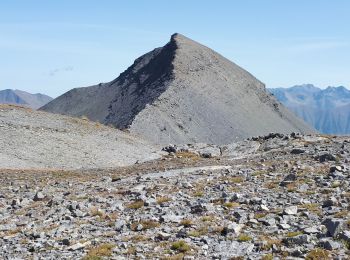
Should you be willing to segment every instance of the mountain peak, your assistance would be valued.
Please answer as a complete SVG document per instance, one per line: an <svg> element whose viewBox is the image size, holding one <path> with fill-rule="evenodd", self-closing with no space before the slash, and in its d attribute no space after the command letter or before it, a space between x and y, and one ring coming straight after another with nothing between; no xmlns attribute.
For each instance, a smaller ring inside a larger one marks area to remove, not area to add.
<svg viewBox="0 0 350 260"><path fill-rule="evenodd" d="M176 47L176 49L182 48L187 49L198 50L206 47L200 44L200 43L193 40L181 34L177 33L176 33L171 36L169 44L174 44Z"/></svg>
<svg viewBox="0 0 350 260"><path fill-rule="evenodd" d="M106 84L71 90L42 108L46 111L77 116L85 115L90 119L113 125L139 135L157 144L166 144L170 143L179 144L203 142L208 143L223 144L253 136L277 132L286 133L295 132L310 133L314 131L291 114L270 95L266 92L264 84L240 67L209 48L180 34L172 34L170 41L163 47L157 48L135 60L134 64L131 66L116 79Z"/></svg>
<svg viewBox="0 0 350 260"><path fill-rule="evenodd" d="M191 39L179 33L175 33L171 35L171 37L170 41L177 41L175 42L180 41L189 40L193 41Z"/></svg>

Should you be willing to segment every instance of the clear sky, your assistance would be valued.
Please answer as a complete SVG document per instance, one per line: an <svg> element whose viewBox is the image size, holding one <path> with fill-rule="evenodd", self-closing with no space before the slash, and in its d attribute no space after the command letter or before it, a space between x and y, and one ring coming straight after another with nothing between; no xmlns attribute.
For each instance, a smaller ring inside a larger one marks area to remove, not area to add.
<svg viewBox="0 0 350 260"><path fill-rule="evenodd" d="M113 0L0 0L0 89L10 88L45 93L55 97L72 88L92 85L113 80L139 56L168 42L170 35L176 32L183 34L210 47L249 71L269 87L287 87L298 84L311 83L321 87L342 85L350 87L350 1L346 0L181 0L174 1L160 0Z"/></svg>

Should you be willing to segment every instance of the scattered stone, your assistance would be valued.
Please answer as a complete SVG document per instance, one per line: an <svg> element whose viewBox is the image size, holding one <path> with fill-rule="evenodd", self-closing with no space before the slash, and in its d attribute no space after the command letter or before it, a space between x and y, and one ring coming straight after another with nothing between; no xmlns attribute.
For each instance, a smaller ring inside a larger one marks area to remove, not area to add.
<svg viewBox="0 0 350 260"><path fill-rule="evenodd" d="M221 259L225 259L229 258L246 256L252 252L254 248L254 244L245 242L241 243L240 243L236 241L221 241L220 243L216 245L214 250Z"/></svg>
<svg viewBox="0 0 350 260"><path fill-rule="evenodd" d="M160 232L156 235L156 239L161 240L168 240L171 236L172 235L164 232Z"/></svg>
<svg viewBox="0 0 350 260"><path fill-rule="evenodd" d="M343 142L337 143L325 138L313 138L295 134L295 138L261 138L257 141L244 141L228 147L229 151L221 147L222 156L215 158L197 159L205 145L184 145L175 149L186 149L196 154L195 159L167 156L155 162L140 163L129 167L104 170L86 170L67 172L1 172L0 199L0 256L5 259L26 259L34 256L40 259L81 259L90 251L103 249L111 253L111 259L172 257L182 252L171 248L174 243L184 250L189 250L193 259L228 259L232 258L259 259L263 256L272 254L276 259L288 254L290 259L302 259L315 248L323 248L332 252L332 256L345 260L350 251L346 246L350 241L350 232L347 225L350 202L348 198L350 179L346 165L350 159L350 153L341 153ZM341 154L336 164L342 167L328 173L328 165L309 159L325 152L335 155ZM297 158L289 152L308 139L304 154ZM348 138L337 137L334 140ZM41 200L34 201L35 196Z"/></svg>
<svg viewBox="0 0 350 260"><path fill-rule="evenodd" d="M310 236L306 234L301 234L303 235L299 235L292 237L288 237L283 239L283 242L290 246L293 245L301 245L306 244L310 242Z"/></svg>
<svg viewBox="0 0 350 260"><path fill-rule="evenodd" d="M232 223L227 226L227 231L228 233L232 232L237 235L239 235L241 231L244 226L243 224Z"/></svg>
<svg viewBox="0 0 350 260"><path fill-rule="evenodd" d="M304 231L303 229L304 233L309 234L313 234L320 233L320 231L316 228L318 227L307 227L309 228L305 228Z"/></svg>
<svg viewBox="0 0 350 260"><path fill-rule="evenodd" d="M340 248L341 248L341 244L328 238L323 238L323 240L322 238L318 244L321 248L325 248L327 250L336 250Z"/></svg>
<svg viewBox="0 0 350 260"><path fill-rule="evenodd" d="M348 243L350 243L350 232L349 230L345 230L339 234L339 239L346 241Z"/></svg>
<svg viewBox="0 0 350 260"><path fill-rule="evenodd" d="M331 198L324 201L322 205L322 207L329 207L337 205L338 202L336 198L335 197L331 197Z"/></svg>
<svg viewBox="0 0 350 260"><path fill-rule="evenodd" d="M41 192L40 191L36 193L33 199L35 201L41 201L45 199L45 195Z"/></svg>
<svg viewBox="0 0 350 260"><path fill-rule="evenodd" d="M206 212L207 210L206 206L202 204L197 204L199 205L196 205L192 207L191 208L191 213L194 214L198 214Z"/></svg>
<svg viewBox="0 0 350 260"><path fill-rule="evenodd" d="M288 174L283 180L280 184L282 186L286 186L291 183L297 180L297 178L296 174L292 173L293 174Z"/></svg>
<svg viewBox="0 0 350 260"><path fill-rule="evenodd" d="M82 243L79 242L69 247L68 250L73 251L84 249L86 247L92 243L89 240L88 242Z"/></svg>
<svg viewBox="0 0 350 260"><path fill-rule="evenodd" d="M317 156L316 158L322 163L328 161L336 161L336 157L333 155L329 153L324 153L322 154Z"/></svg>
<svg viewBox="0 0 350 260"><path fill-rule="evenodd" d="M331 166L330 169L330 171L328 172L333 173L337 171L340 172L343 172L343 168L340 166Z"/></svg>
<svg viewBox="0 0 350 260"><path fill-rule="evenodd" d="M340 219L336 219L328 218L321 223L326 226L327 230L327 234L330 236L335 237L343 230L344 226L344 220Z"/></svg>
<svg viewBox="0 0 350 260"><path fill-rule="evenodd" d="M170 215L170 214L168 215L164 215L160 217L160 221L162 222L169 223L180 223L184 218L184 216L174 215Z"/></svg>
<svg viewBox="0 0 350 260"><path fill-rule="evenodd" d="M70 243L69 239L64 239L62 240L61 241L62 245L69 246L70 244Z"/></svg>
<svg viewBox="0 0 350 260"><path fill-rule="evenodd" d="M301 154L305 153L305 149L297 148L295 148L291 150L291 154Z"/></svg>
<svg viewBox="0 0 350 260"><path fill-rule="evenodd" d="M289 215L296 215L298 211L298 207L296 206L288 206L290 207L286 207L283 212L284 214Z"/></svg>
<svg viewBox="0 0 350 260"><path fill-rule="evenodd" d="M269 211L269 208L265 205L260 205L260 209L264 211Z"/></svg>
<svg viewBox="0 0 350 260"><path fill-rule="evenodd" d="M287 230L291 228L292 227L288 224L282 223L278 225L281 229Z"/></svg>

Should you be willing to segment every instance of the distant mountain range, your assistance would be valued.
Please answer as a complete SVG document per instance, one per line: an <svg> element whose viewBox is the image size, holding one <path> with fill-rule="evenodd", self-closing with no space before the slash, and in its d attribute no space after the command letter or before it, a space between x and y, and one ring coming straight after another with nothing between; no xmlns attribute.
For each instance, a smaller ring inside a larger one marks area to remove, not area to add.
<svg viewBox="0 0 350 260"><path fill-rule="evenodd" d="M0 103L5 104L13 104L30 107L30 108L37 109L44 105L50 101L52 100L52 98L46 95L38 93L39 94L32 94L24 91L18 90L7 89L3 90L0 90Z"/></svg>
<svg viewBox="0 0 350 260"><path fill-rule="evenodd" d="M269 90L278 100L309 124L322 133L329 134L337 134L341 135L350 134L350 90L349 90L342 86L336 87L329 87L325 89L321 89L310 84L289 87L291 88L273 88Z"/></svg>

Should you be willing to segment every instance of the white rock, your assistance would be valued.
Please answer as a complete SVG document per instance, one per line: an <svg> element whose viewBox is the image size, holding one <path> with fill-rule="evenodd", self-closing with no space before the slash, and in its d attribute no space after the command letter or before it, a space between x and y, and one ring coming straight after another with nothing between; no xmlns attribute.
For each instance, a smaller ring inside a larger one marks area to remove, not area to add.
<svg viewBox="0 0 350 260"><path fill-rule="evenodd" d="M296 206L288 206L290 207L286 207L284 210L284 214L291 215L296 215L298 210L298 207Z"/></svg>
<svg viewBox="0 0 350 260"><path fill-rule="evenodd" d="M265 211L269 211L269 208L265 205L261 205L260 208L261 210Z"/></svg>
<svg viewBox="0 0 350 260"><path fill-rule="evenodd" d="M79 242L69 247L68 250L73 251L79 250L82 249L91 244L91 243L92 242L88 241L84 243L81 243Z"/></svg>

